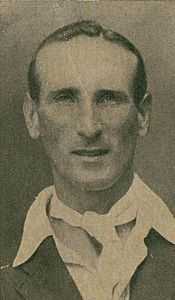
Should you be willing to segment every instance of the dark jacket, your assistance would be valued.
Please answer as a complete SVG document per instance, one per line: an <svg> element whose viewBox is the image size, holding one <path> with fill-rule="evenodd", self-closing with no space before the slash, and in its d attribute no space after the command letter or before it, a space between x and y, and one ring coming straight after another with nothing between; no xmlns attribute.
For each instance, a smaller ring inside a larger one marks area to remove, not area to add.
<svg viewBox="0 0 175 300"><path fill-rule="evenodd" d="M27 262L20 266L15 268L9 267L2 269L0 273L0 285L1 289L0 296L0 300L83 300L72 278L67 270L65 265L58 253L53 240L50 236L42 243L36 252ZM145 242L148 248L148 255L141 265L139 266L131 280L130 296L130 300L175 300L175 246L168 242L157 233L153 229L145 240Z"/></svg>

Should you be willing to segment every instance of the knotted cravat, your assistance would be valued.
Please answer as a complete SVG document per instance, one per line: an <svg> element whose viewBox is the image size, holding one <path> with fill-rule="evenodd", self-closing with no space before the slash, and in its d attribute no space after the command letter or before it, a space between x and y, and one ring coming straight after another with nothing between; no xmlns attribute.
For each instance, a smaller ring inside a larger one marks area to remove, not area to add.
<svg viewBox="0 0 175 300"><path fill-rule="evenodd" d="M116 226L119 225L128 223L136 218L138 208L137 199L133 192L133 197L127 197L125 194L124 198L119 200L107 214L101 215L90 211L86 212L82 215L63 204L57 197L55 190L52 198L52 202L50 214L52 217L64 220L67 223L72 226L82 228L102 244L103 248L98 260L97 268L103 289L107 299L112 299L112 295L115 287L117 290L119 298L128 284L134 268L131 255L135 263L141 260L146 253L145 246L143 242L143 234L142 236L142 240L138 238L138 233L133 229L125 243L121 240L116 231ZM133 253L130 252L135 247L140 249L141 256L133 258ZM149 228L146 227L144 236L147 235Z"/></svg>
<svg viewBox="0 0 175 300"><path fill-rule="evenodd" d="M112 299L112 295L114 287L118 284L120 275L119 268L122 261L123 248L123 244L116 231L115 226L114 219L109 215L105 215L101 216L95 213L89 212L84 215L83 219L82 226L86 231L97 239L103 246L101 254L98 260L97 268L101 282L101 286L102 286L106 295L110 299Z"/></svg>

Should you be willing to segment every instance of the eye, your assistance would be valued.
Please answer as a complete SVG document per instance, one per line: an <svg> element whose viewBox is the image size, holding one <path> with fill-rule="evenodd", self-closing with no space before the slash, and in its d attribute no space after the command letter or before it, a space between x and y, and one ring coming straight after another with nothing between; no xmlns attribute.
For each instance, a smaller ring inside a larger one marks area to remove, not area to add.
<svg viewBox="0 0 175 300"><path fill-rule="evenodd" d="M61 95L57 95L53 97L53 100L58 103L58 102L62 103L61 102L70 104L75 102L76 100L77 99L73 96L69 94L59 94Z"/></svg>
<svg viewBox="0 0 175 300"><path fill-rule="evenodd" d="M60 90L51 92L50 97L49 97L52 102L59 103L68 104L72 104L78 101L78 95L74 90L70 89L64 89Z"/></svg>
<svg viewBox="0 0 175 300"><path fill-rule="evenodd" d="M106 105L111 104L120 104L128 102L128 97L124 92L109 90L103 90L105 91L100 91L97 96L96 101L97 104L102 104Z"/></svg>

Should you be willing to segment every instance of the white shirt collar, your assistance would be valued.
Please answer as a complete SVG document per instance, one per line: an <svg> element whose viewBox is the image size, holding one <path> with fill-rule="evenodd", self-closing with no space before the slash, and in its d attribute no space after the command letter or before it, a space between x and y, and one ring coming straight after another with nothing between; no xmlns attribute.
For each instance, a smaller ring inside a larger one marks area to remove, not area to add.
<svg viewBox="0 0 175 300"><path fill-rule="evenodd" d="M138 203L138 196L135 190L137 185L136 183L137 179L137 175L135 175L133 182L130 187L126 194L118 201L115 203L106 215L110 217L114 222L116 226L119 225L124 224L134 219L135 219L137 211ZM50 216L62 219L66 221L67 220L70 225L75 226L79 226L79 224L83 222L83 219L86 219L86 216L97 215L97 217L100 217L100 215L90 211L88 211L83 214L81 214L71 208L67 206L57 197L55 189L53 187L52 202L51 200L50 212Z"/></svg>
<svg viewBox="0 0 175 300"><path fill-rule="evenodd" d="M140 216L139 218L136 235L140 234L141 241L146 236L151 228L153 228L161 234L167 240L175 244L175 221L173 216L166 205L143 181L135 174L133 182L130 188L124 197L121 198L111 209L108 214L115 216L124 210L121 218L121 222L126 221L126 222L134 218L136 214ZM53 232L46 212L46 208L48 203L54 195L55 191L54 187L50 186L42 191L37 197L28 211L24 226L21 243L15 259L13 263L13 268L27 261L32 256L44 239L45 239L49 236L53 236ZM82 216L66 206L59 200L59 209L62 209L63 213L70 213ZM120 216L117 216L118 223L120 223ZM143 251L144 255L146 255L146 251ZM52 216L54 213L52 210Z"/></svg>

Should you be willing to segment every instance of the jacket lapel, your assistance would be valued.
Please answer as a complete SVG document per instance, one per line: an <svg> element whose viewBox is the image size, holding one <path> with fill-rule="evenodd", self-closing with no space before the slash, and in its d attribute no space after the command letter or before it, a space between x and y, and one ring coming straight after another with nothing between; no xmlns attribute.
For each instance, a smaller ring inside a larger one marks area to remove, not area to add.
<svg viewBox="0 0 175 300"><path fill-rule="evenodd" d="M146 237L145 243L148 249L148 256L138 268L135 273L132 279L131 284L131 295L130 300L166 300L170 300L175 299L175 246L167 241L157 233L153 229L147 238Z"/></svg>
<svg viewBox="0 0 175 300"><path fill-rule="evenodd" d="M29 261L28 261L21 266L14 269L15 273L13 277L15 276L16 288L23 297L28 300L36 300L40 299L51 300L56 299L61 300L65 300L69 299L74 300L83 300L73 280L68 271L57 250L54 242L53 238L49 237L41 244L39 248Z"/></svg>

